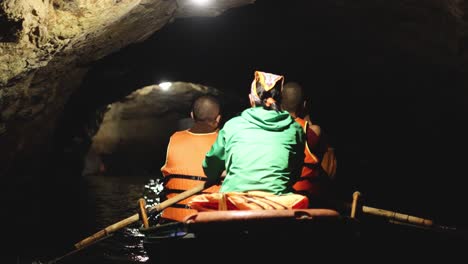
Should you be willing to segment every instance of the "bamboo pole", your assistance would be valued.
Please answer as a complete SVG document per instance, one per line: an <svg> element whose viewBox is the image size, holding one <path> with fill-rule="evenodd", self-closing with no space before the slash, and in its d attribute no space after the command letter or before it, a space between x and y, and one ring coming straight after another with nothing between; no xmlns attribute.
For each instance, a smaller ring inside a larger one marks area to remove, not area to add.
<svg viewBox="0 0 468 264"><path fill-rule="evenodd" d="M79 249L89 245L98 240L114 232L135 222L139 220L140 218L139 214L135 214L131 216L109 226L82 240L76 243L75 246L76 249ZM150 208L148 211L154 212L158 212L172 205L193 195L205 189L205 184L201 184L193 188L185 191L165 201Z"/></svg>
<svg viewBox="0 0 468 264"><path fill-rule="evenodd" d="M361 194L359 194L361 193L357 191L353 193L353 198L351 208L351 213L350 217L353 218L357 217L356 216L356 214L358 203L359 198Z"/></svg>
<svg viewBox="0 0 468 264"><path fill-rule="evenodd" d="M375 208L367 206L362 206L361 209L363 213L379 216L383 217L400 222L413 224L423 226L430 227L434 225L433 221L432 220L401 213L382 209L378 208Z"/></svg>
<svg viewBox="0 0 468 264"><path fill-rule="evenodd" d="M350 218L356 218L356 214L358 214L358 210L360 210L360 213L368 214L383 217L389 219L390 222L399 223L404 223L426 227L431 227L435 226L432 220L401 213L367 206L361 204L361 194L358 190L353 193L353 198L351 206L351 211Z"/></svg>
<svg viewBox="0 0 468 264"><path fill-rule="evenodd" d="M139 214L135 214L111 225L80 241L75 244L73 250L53 260L46 262L47 264L51 264L56 263L61 260L80 251L88 246L98 242L107 238L111 235L116 231L122 228L140 220ZM170 206L195 194L209 187L209 185L201 184L193 188L185 191L161 203L154 206L150 207L148 211L155 212L161 211ZM141 206L144 206L144 199L142 204L141 198L139 201L140 210L144 210L141 213L146 215L146 210Z"/></svg>
<svg viewBox="0 0 468 264"><path fill-rule="evenodd" d="M146 211L146 202L144 198L140 198L139 201L139 206L142 219L143 224L145 228L147 228L149 227L149 223Z"/></svg>

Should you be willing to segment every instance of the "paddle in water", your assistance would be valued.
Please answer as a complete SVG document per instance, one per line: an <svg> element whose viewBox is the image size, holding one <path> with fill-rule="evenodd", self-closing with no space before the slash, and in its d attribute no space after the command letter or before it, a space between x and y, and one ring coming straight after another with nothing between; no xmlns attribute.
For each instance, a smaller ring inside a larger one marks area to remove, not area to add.
<svg viewBox="0 0 468 264"><path fill-rule="evenodd" d="M65 258L76 253L89 246L94 244L107 238L114 233L114 232L140 220L142 220L145 225L147 225L146 212L143 207L140 199L140 210L143 210L141 214L143 219L140 219L140 214L135 214L120 221L108 226L92 235L74 244L74 249L71 251L53 260L44 262L48 264L56 263ZM155 205L147 209L147 211L154 212L159 212L172 205L176 203L200 192L209 187L209 186L205 184L201 184L193 188L185 191L165 201Z"/></svg>

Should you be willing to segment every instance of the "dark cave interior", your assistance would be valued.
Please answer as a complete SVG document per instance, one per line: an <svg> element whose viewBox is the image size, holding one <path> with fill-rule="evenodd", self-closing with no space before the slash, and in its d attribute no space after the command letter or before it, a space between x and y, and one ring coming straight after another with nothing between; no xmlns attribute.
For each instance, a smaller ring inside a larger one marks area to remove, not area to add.
<svg viewBox="0 0 468 264"><path fill-rule="evenodd" d="M95 63L78 91L71 97L57 132L57 144L61 149L73 137L77 126L82 126L96 115L96 111L146 85L158 83L164 79L199 83L217 88L233 98L241 98L226 106L226 118L247 107L247 92L255 69L284 75L287 81L296 81L306 87L312 106L311 119L322 127L337 152L339 192L348 198L354 190L358 190L365 194L371 204L375 201L379 206L412 212L417 215L439 217L446 221L464 221L462 215L452 208L461 208L466 198L462 191L463 151L467 145L466 135L467 107L466 77L461 59L462 48L447 47L441 40L449 35L442 27L431 27L432 19L422 15L420 21L400 9L398 3L386 3L361 1L351 8L327 1L315 3L312 9L307 1L291 1L285 4L280 1L258 1L254 4L230 10L215 18L181 18L168 25L144 42L134 44ZM417 29L411 28L412 22L422 24L422 29L433 28L432 40L426 42L427 32L418 33ZM112 93L96 94L101 86L112 86ZM444 19L445 10L432 10L437 18Z"/></svg>

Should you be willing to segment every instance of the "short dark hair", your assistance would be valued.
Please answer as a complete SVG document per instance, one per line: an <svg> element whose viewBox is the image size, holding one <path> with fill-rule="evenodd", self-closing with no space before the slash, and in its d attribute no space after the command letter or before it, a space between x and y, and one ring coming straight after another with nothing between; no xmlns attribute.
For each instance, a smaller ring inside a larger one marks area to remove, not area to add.
<svg viewBox="0 0 468 264"><path fill-rule="evenodd" d="M209 94L205 94L196 98L193 103L192 108L193 116L195 121L212 121L216 120L216 118L220 113L220 105L219 100L214 96Z"/></svg>
<svg viewBox="0 0 468 264"><path fill-rule="evenodd" d="M281 105L282 109L287 111L290 112L295 112L300 109L304 100L303 88L302 87L299 83L295 82L289 82L284 85L282 93L282 100Z"/></svg>

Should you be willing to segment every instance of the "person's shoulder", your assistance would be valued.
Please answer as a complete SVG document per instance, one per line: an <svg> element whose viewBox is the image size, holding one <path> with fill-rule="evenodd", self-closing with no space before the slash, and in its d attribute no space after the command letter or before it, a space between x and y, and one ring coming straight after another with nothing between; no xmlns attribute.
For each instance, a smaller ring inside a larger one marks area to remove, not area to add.
<svg viewBox="0 0 468 264"><path fill-rule="evenodd" d="M246 126L248 122L241 116L235 116L226 121L222 127L220 131L223 131L224 134L229 133L227 134L236 133L236 131L240 130Z"/></svg>
<svg viewBox="0 0 468 264"><path fill-rule="evenodd" d="M188 130L189 129L185 130L175 131L171 136L171 138L175 138L183 136L189 133Z"/></svg>
<svg viewBox="0 0 468 264"><path fill-rule="evenodd" d="M321 127L318 125L309 123L308 127L318 136L320 136L322 132Z"/></svg>
<svg viewBox="0 0 468 264"><path fill-rule="evenodd" d="M231 118L225 122L224 126L229 125L231 125L242 121L245 119L240 115L236 115L238 116L235 116Z"/></svg>
<svg viewBox="0 0 468 264"><path fill-rule="evenodd" d="M296 121L297 120L291 117L292 120L291 125L297 129L298 128L303 131L303 128L300 122Z"/></svg>
<svg viewBox="0 0 468 264"><path fill-rule="evenodd" d="M300 137L305 139L305 131L301 124L297 122L293 119L292 123L291 124L288 129L291 133L295 133L295 134L300 136Z"/></svg>
<svg viewBox="0 0 468 264"><path fill-rule="evenodd" d="M222 127L221 130L225 131L227 128L229 131L230 127L232 127L236 122L236 120L233 120L238 117L234 117L230 119L225 122Z"/></svg>

